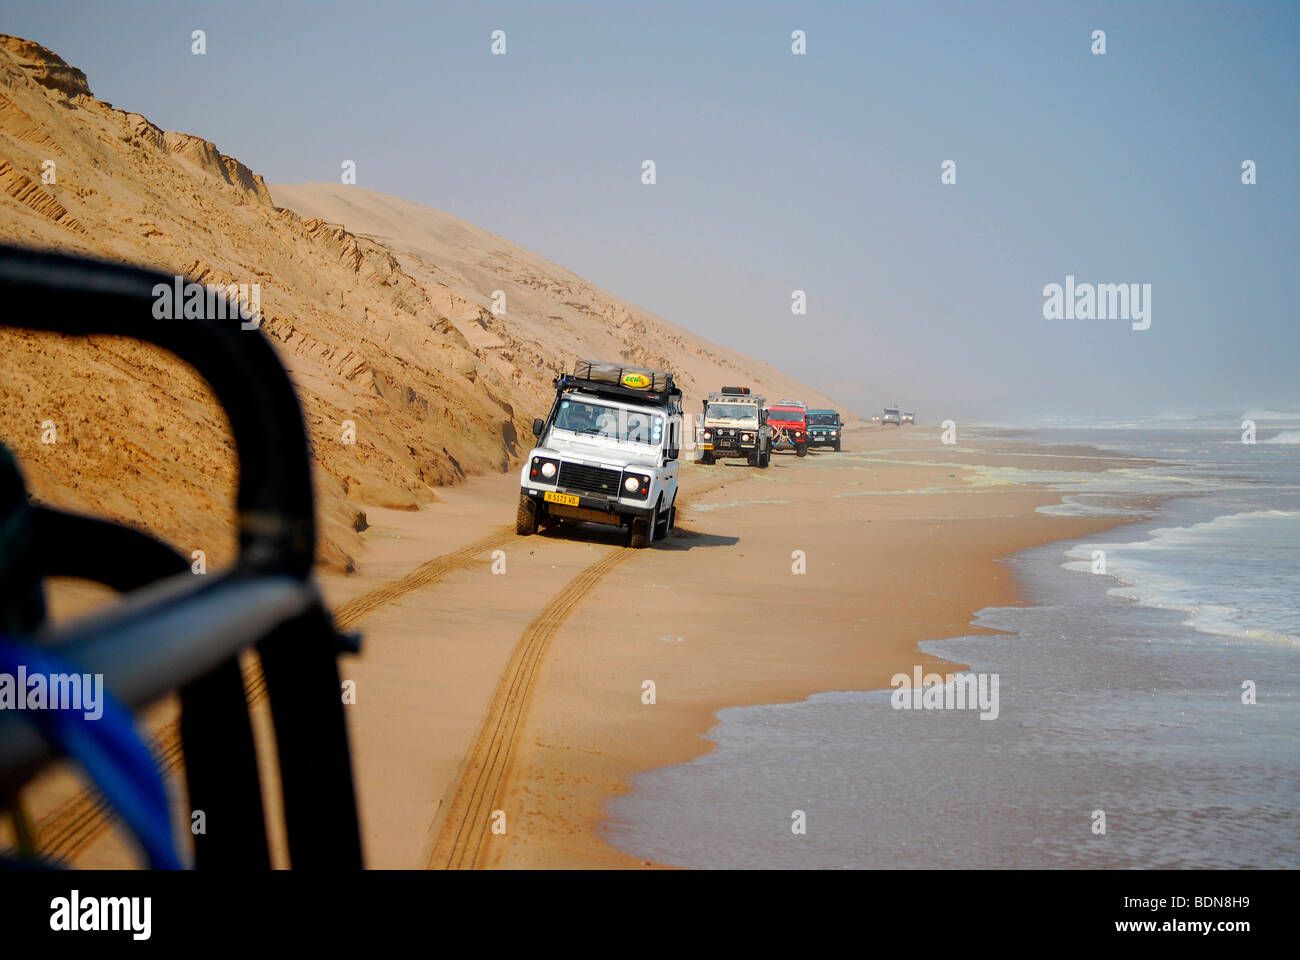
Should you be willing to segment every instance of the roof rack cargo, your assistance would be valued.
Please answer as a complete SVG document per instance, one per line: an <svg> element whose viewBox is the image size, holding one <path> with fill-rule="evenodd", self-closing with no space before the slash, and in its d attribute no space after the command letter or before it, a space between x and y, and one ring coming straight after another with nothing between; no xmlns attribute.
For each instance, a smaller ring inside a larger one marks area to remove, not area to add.
<svg viewBox="0 0 1300 960"><path fill-rule="evenodd" d="M668 372L599 361L577 361L572 374L565 374L555 380L556 389L581 389L591 392L619 397L627 397L654 402L667 402L681 397L682 391L675 384L673 374Z"/></svg>
<svg viewBox="0 0 1300 960"><path fill-rule="evenodd" d="M722 394L735 395L744 395L746 396L750 394L750 388L737 386L735 387L724 386L718 391Z"/></svg>
<svg viewBox="0 0 1300 960"><path fill-rule="evenodd" d="M748 393L742 395L729 393L723 391L710 393L707 398L707 402L712 403L740 402L757 404L759 407L766 405L766 398Z"/></svg>

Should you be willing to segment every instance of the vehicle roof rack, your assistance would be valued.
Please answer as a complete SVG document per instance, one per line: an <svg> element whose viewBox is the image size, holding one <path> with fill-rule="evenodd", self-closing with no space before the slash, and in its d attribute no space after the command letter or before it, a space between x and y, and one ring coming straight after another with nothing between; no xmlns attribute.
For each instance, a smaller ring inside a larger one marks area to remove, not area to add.
<svg viewBox="0 0 1300 960"><path fill-rule="evenodd" d="M748 396L751 392L750 388L739 386L722 386L719 393L723 394Z"/></svg>
<svg viewBox="0 0 1300 960"><path fill-rule="evenodd" d="M629 399L665 405L671 405L682 397L682 391L675 383L673 373L598 361L578 361L573 374L562 374L553 381L557 390L579 390L618 399Z"/></svg>
<svg viewBox="0 0 1300 960"><path fill-rule="evenodd" d="M747 391L745 394L736 394L726 393L725 390L720 392L714 392L709 394L707 399L709 403L718 402L734 402L755 403L762 407L766 402L766 398L761 396L753 395Z"/></svg>

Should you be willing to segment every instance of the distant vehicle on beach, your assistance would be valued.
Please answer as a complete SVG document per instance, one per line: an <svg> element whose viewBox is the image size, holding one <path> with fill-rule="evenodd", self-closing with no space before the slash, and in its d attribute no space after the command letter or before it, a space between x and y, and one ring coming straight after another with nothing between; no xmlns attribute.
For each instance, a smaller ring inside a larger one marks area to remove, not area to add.
<svg viewBox="0 0 1300 960"><path fill-rule="evenodd" d="M799 401L783 400L768 409L767 420L773 431L772 449L793 449L798 457L805 457L808 449L806 405Z"/></svg>
<svg viewBox="0 0 1300 960"><path fill-rule="evenodd" d="M705 403L702 429L698 437L701 450L700 464L711 465L719 458L744 457L751 466L766 468L769 464L772 445L772 430L766 421L765 398L753 395L748 387L723 387L719 392L711 393Z"/></svg>
<svg viewBox="0 0 1300 960"><path fill-rule="evenodd" d="M903 412L901 415L901 423L906 424L915 424L915 414L912 412Z"/></svg>
<svg viewBox="0 0 1300 960"><path fill-rule="evenodd" d="M832 409L807 410L808 440L808 447L823 446L830 446L838 452L841 448L842 421L838 412Z"/></svg>
<svg viewBox="0 0 1300 960"><path fill-rule="evenodd" d="M899 409L895 407L885 409L882 421L883 425L901 425L902 421Z"/></svg>
<svg viewBox="0 0 1300 960"><path fill-rule="evenodd" d="M550 522L595 522L628 528L628 545L637 549L668 536L674 524L679 467L681 392L670 373L600 362L578 362L574 372L554 379L556 396L547 419L534 419L533 433L540 441L524 461L516 523L516 534L526 537Z"/></svg>

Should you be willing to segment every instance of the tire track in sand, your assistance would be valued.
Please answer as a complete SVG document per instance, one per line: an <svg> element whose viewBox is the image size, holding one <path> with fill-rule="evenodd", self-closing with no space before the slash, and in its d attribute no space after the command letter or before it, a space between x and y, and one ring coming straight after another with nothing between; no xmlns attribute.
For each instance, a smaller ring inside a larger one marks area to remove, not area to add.
<svg viewBox="0 0 1300 960"><path fill-rule="evenodd" d="M426 562L409 573L342 604L334 613L334 621L339 630L346 630L380 608L396 601L406 594L439 581L451 573L470 565L482 554L513 542L517 537L513 527L506 526L464 547ZM245 677L246 693L250 707L265 695L265 680L259 665L253 664Z"/></svg>
<svg viewBox="0 0 1300 960"><path fill-rule="evenodd" d="M335 622L340 630L346 630L380 608L394 602L412 591L434 584L453 572L471 565L484 553L510 543L516 539L513 527L506 526L466 546L428 561L401 577L383 584L341 605L335 613ZM113 825L112 815L105 800L94 790L82 790L67 800L38 822L36 829L37 848L43 857L66 861L76 856ZM178 721L172 721L154 730L152 747L161 772L169 777L177 773L183 765L183 754ZM250 709L266 695L266 682L259 665L254 663L244 672L245 694Z"/></svg>
<svg viewBox="0 0 1300 960"><path fill-rule="evenodd" d="M518 731L524 722L534 694L537 669L555 635L575 609L588 597L611 570L634 554L634 550L616 547L590 565L560 590L527 627L508 662L477 733L472 747L462 764L451 799L441 805L435 823L435 842L426 866L430 869L471 869L482 865L481 851L488 833L490 813L507 789ZM741 477L723 477L717 482L694 490L692 498L681 497L683 507L695 496L710 493Z"/></svg>
<svg viewBox="0 0 1300 960"><path fill-rule="evenodd" d="M576 607L593 591L607 573L631 555L630 549L615 547L569 582L530 624L513 652L483 720L450 803L446 807L428 864L430 868L460 869L477 866L493 802L503 793L518 731L534 693L537 668L554 636Z"/></svg>
<svg viewBox="0 0 1300 960"><path fill-rule="evenodd" d="M335 613L335 622L340 630L346 630L376 610L399 599L411 591L434 584L456 570L469 566L483 553L514 542L517 538L512 526L503 526L492 533L458 550L433 558L402 577L388 582L341 605ZM37 848L44 857L65 861L73 859L113 825L112 813L101 796L94 790L83 790L67 800L36 824ZM183 758L178 721L172 721L154 731L152 746L161 772L169 778L182 768ZM267 689L259 666L253 664L245 674L246 698L250 708L262 700ZM725 477L693 490L693 496L706 494L751 473L747 470L739 477ZM574 601L550 631L552 636L577 604L608 571L603 570ZM538 624L566 590L562 590L529 629ZM613 548L614 563L631 553L623 548ZM683 507L693 498L681 497ZM484 724L493 716L490 709ZM517 712L515 723L523 716Z"/></svg>

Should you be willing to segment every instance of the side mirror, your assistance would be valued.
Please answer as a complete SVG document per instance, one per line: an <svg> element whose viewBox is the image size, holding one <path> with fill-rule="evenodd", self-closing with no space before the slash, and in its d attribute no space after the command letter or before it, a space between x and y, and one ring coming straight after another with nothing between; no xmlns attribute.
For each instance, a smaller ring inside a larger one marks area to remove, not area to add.
<svg viewBox="0 0 1300 960"><path fill-rule="evenodd" d="M676 447L669 447L666 452L666 459L670 461L677 460L680 453L680 448Z"/></svg>
<svg viewBox="0 0 1300 960"><path fill-rule="evenodd" d="M544 427L544 421L539 418L534 418L532 426L532 433L534 437L540 437Z"/></svg>

